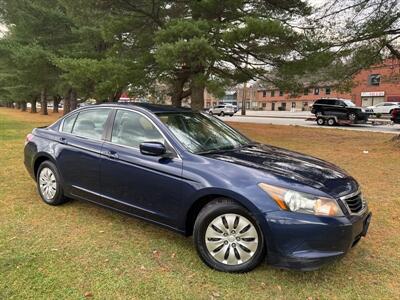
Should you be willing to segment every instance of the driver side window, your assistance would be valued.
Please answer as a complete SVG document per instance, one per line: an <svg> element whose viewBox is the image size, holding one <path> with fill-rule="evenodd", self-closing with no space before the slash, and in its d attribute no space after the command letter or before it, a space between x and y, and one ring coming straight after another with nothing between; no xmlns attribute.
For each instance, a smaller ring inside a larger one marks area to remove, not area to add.
<svg viewBox="0 0 400 300"><path fill-rule="evenodd" d="M158 130L152 123L148 118L138 113L132 111L118 110L115 119L112 133L111 142L121 145L137 148L139 148L139 145L144 142L159 142L164 144L164 139Z"/></svg>

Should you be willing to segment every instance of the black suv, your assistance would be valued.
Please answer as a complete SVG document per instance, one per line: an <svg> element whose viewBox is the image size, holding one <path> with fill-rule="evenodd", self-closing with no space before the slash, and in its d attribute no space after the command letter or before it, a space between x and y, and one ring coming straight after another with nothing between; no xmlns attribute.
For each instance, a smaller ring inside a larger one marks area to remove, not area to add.
<svg viewBox="0 0 400 300"><path fill-rule="evenodd" d="M368 113L366 113L364 109L360 107L356 107L354 103L350 100L344 99L317 99L313 105L311 112L317 116L331 116L335 117L339 120L347 120L351 121L355 123L363 123L368 121Z"/></svg>

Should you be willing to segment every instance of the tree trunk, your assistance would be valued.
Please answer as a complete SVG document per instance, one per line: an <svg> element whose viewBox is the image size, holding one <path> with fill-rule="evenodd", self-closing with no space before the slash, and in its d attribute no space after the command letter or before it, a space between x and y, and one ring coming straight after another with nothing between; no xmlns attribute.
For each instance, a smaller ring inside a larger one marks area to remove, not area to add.
<svg viewBox="0 0 400 300"><path fill-rule="evenodd" d="M61 100L59 95L57 95L53 97L53 113L57 113L59 112L59 108L58 108L60 101Z"/></svg>
<svg viewBox="0 0 400 300"><path fill-rule="evenodd" d="M68 114L71 110L70 95L70 89L69 89L66 94L64 98L63 112L63 116L64 115Z"/></svg>
<svg viewBox="0 0 400 300"><path fill-rule="evenodd" d="M118 102L121 97L122 93L122 90L117 90L113 95L111 99L112 102Z"/></svg>
<svg viewBox="0 0 400 300"><path fill-rule="evenodd" d="M26 101L22 101L21 104L21 110L22 112L26 112L27 108L27 102Z"/></svg>
<svg viewBox="0 0 400 300"><path fill-rule="evenodd" d="M37 109L36 106L37 102L37 98L36 97L32 99L31 102L31 113L37 113Z"/></svg>
<svg viewBox="0 0 400 300"><path fill-rule="evenodd" d="M41 93L41 115L48 115L47 104L47 92L46 88L44 88Z"/></svg>
<svg viewBox="0 0 400 300"><path fill-rule="evenodd" d="M16 102L16 108L19 109L21 108L21 102Z"/></svg>
<svg viewBox="0 0 400 300"><path fill-rule="evenodd" d="M77 107L77 92L73 89L71 89L70 92L70 107L71 111L75 110Z"/></svg>
<svg viewBox="0 0 400 300"><path fill-rule="evenodd" d="M204 106L204 97L205 83L200 80L196 80L196 79L192 81L191 88L191 106L192 110L195 110L199 111L203 110Z"/></svg>
<svg viewBox="0 0 400 300"><path fill-rule="evenodd" d="M184 86L186 82L186 79L184 78L180 78L182 79L178 79L173 83L171 97L172 106L179 107L183 106L182 105L182 99L183 99L190 96L191 94L191 90L188 90L184 91Z"/></svg>

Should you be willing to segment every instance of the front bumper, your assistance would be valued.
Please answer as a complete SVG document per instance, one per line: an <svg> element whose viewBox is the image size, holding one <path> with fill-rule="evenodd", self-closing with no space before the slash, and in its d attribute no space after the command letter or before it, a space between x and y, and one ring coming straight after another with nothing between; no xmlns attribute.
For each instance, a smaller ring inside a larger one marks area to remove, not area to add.
<svg viewBox="0 0 400 300"><path fill-rule="evenodd" d="M311 270L316 269L327 263L344 256L351 248L357 244L361 237L366 235L371 217L371 213L367 210L361 215L354 215L334 218L330 217L318 217L318 216L281 211L272 212L265 215L267 223L266 236L267 249L268 255L267 259L269 264L282 268L286 268L304 270Z"/></svg>

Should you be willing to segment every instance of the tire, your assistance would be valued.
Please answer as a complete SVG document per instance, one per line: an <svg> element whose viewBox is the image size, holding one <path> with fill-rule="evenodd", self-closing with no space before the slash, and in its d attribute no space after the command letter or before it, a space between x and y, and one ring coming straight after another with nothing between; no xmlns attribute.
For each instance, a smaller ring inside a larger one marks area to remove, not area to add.
<svg viewBox="0 0 400 300"><path fill-rule="evenodd" d="M213 113L212 111L211 111L209 111L209 115L211 115L212 117Z"/></svg>
<svg viewBox="0 0 400 300"><path fill-rule="evenodd" d="M39 194L44 202L47 204L55 206L60 205L68 201L68 199L64 196L62 187L59 173L55 164L50 161L45 161L39 166L36 178L37 183L37 187Z"/></svg>
<svg viewBox="0 0 400 300"><path fill-rule="evenodd" d="M194 239L197 252L203 262L211 268L223 272L240 273L247 272L255 268L264 260L265 256L264 236L258 223L247 210L233 201L228 199L221 198L213 201L206 205L201 211L197 217L194 227Z"/></svg>
<svg viewBox="0 0 400 300"><path fill-rule="evenodd" d="M221 117L222 115L222 117L226 114L222 111L220 114Z"/></svg>
<svg viewBox="0 0 400 300"><path fill-rule="evenodd" d="M356 114L354 113L350 113L349 112L348 117L349 120L354 122L356 119Z"/></svg>
<svg viewBox="0 0 400 300"><path fill-rule="evenodd" d="M327 125L332 126L336 125L336 120L333 118L329 118L327 121Z"/></svg>
<svg viewBox="0 0 400 300"><path fill-rule="evenodd" d="M325 122L324 118L318 117L317 117L316 121L319 126L321 126L325 125Z"/></svg>

